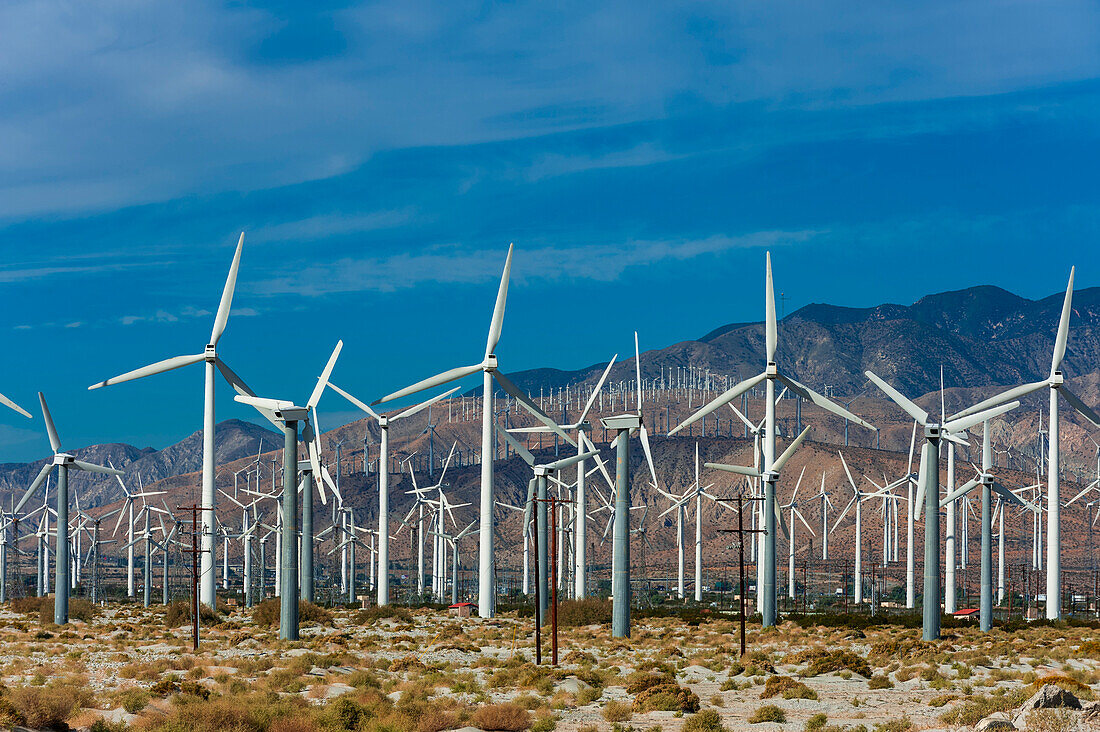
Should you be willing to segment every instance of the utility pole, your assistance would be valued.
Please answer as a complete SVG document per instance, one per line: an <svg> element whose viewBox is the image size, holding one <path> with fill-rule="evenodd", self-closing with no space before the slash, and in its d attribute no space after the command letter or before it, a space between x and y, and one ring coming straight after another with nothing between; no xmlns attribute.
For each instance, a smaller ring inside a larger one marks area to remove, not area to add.
<svg viewBox="0 0 1100 732"><path fill-rule="evenodd" d="M190 506L177 506L176 510L192 511L192 519L191 546L184 549L192 555L191 587L192 595L192 607L193 651L198 651L199 645L199 631L200 627L199 614L199 583L200 577L199 560L200 554L209 550L201 548L199 534L199 512L205 509L201 506L194 504Z"/></svg>
<svg viewBox="0 0 1100 732"><path fill-rule="evenodd" d="M738 533L739 569L739 580L740 584L739 597L740 643L740 657L744 658L746 651L745 573L744 542L744 534L750 534L765 533L766 529L745 529L743 519L743 501L746 500L741 494L734 498L718 498L717 501L728 502L736 501L737 505L738 521L738 529L718 529L720 533ZM749 501L765 500L761 497L748 497Z"/></svg>

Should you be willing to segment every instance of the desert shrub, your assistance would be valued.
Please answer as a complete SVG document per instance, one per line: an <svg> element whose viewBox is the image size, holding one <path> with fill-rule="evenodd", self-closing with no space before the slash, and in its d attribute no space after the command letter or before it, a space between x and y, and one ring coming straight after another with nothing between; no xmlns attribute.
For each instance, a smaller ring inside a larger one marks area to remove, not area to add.
<svg viewBox="0 0 1100 732"><path fill-rule="evenodd" d="M416 656L408 655L394 660L389 667L389 671L395 673L410 670L424 670L427 668L424 663L419 660Z"/></svg>
<svg viewBox="0 0 1100 732"><path fill-rule="evenodd" d="M771 676L766 681L764 690L760 694L761 700L781 695L786 699L800 698L817 700L817 694L805 684L790 677L782 676Z"/></svg>
<svg viewBox="0 0 1100 732"><path fill-rule="evenodd" d="M101 718L97 718L88 728L88 732L129 732L129 726L125 721L111 722Z"/></svg>
<svg viewBox="0 0 1100 732"><path fill-rule="evenodd" d="M413 623L413 614L407 609L390 605L384 605L382 606L374 606L360 610L355 616L354 622L359 625L365 625L375 623L384 619L392 619L407 623Z"/></svg>
<svg viewBox="0 0 1100 732"><path fill-rule="evenodd" d="M268 728L268 732L317 732L319 728L316 722L308 717L304 716L292 716L274 720Z"/></svg>
<svg viewBox="0 0 1100 732"><path fill-rule="evenodd" d="M279 624L281 613L281 598L272 598L262 602L253 608L252 623L261 626L274 626ZM299 601L299 620L300 624L330 625L332 621L332 614L323 608L307 601Z"/></svg>
<svg viewBox="0 0 1100 732"><path fill-rule="evenodd" d="M429 708L422 713L417 720L416 728L416 732L441 732L444 730L455 728L456 724L455 714L449 710L445 710L436 708Z"/></svg>
<svg viewBox="0 0 1100 732"><path fill-rule="evenodd" d="M592 654L574 649L565 655L563 659L563 663L569 665L595 665L596 659Z"/></svg>
<svg viewBox="0 0 1100 732"><path fill-rule="evenodd" d="M150 689L150 693L159 697L164 697L178 690L179 686L177 677L173 675L168 675L155 682Z"/></svg>
<svg viewBox="0 0 1100 732"><path fill-rule="evenodd" d="M868 681L868 688L873 690L893 688L894 685L887 676L879 674L874 674Z"/></svg>
<svg viewBox="0 0 1100 732"><path fill-rule="evenodd" d="M911 720L904 716L899 719L886 721L875 724L874 728L874 732L909 732L914 726Z"/></svg>
<svg viewBox="0 0 1100 732"><path fill-rule="evenodd" d="M516 704L505 703L486 705L477 708L470 718L469 724L480 729L490 732L500 731L519 732L531 728L531 718L529 712Z"/></svg>
<svg viewBox="0 0 1100 732"><path fill-rule="evenodd" d="M579 706L585 706L594 702L601 698L603 691L603 687L590 687L580 689L576 697L576 704Z"/></svg>
<svg viewBox="0 0 1100 732"><path fill-rule="evenodd" d="M129 689L121 693L119 699L121 705L128 713L135 714L141 711L148 703L150 699L149 693L142 689L138 688Z"/></svg>
<svg viewBox="0 0 1100 732"><path fill-rule="evenodd" d="M977 722L995 712L1015 710L1025 701L1030 694L1030 690L1026 687L999 694L971 696L940 716L942 720L951 724L967 726L974 726Z"/></svg>
<svg viewBox="0 0 1100 732"><path fill-rule="evenodd" d="M695 712L699 710L700 704L699 697L693 692L674 683L667 683L648 687L635 696L633 704L634 709L639 712L658 711L670 711Z"/></svg>
<svg viewBox="0 0 1100 732"><path fill-rule="evenodd" d="M1077 651L1077 655L1087 657L1096 660L1100 660L1100 641L1094 640L1087 640L1080 644Z"/></svg>
<svg viewBox="0 0 1100 732"><path fill-rule="evenodd" d="M628 694L635 695L640 693L651 687L655 686L675 683L675 674L671 672L661 671L636 671L627 676L624 685Z"/></svg>
<svg viewBox="0 0 1100 732"><path fill-rule="evenodd" d="M817 732L825 728L829 719L826 714L822 712L818 712L811 716L805 723L804 728L804 732Z"/></svg>
<svg viewBox="0 0 1100 732"><path fill-rule="evenodd" d="M846 669L865 677L871 677L872 673L867 661L857 654L848 651L840 650L831 651L817 650L809 658L810 663L801 674L808 677L818 676L825 673L834 672Z"/></svg>
<svg viewBox="0 0 1100 732"><path fill-rule="evenodd" d="M782 723L786 722L785 711L781 708L774 705L764 705L754 711L748 719L749 724L754 724L768 722L773 722Z"/></svg>
<svg viewBox="0 0 1100 732"><path fill-rule="evenodd" d="M1054 685L1062 689L1089 700L1093 699L1093 693L1091 688L1086 684L1072 677L1062 674L1052 674L1035 679L1030 685L1032 693L1039 691L1044 685Z"/></svg>
<svg viewBox="0 0 1100 732"><path fill-rule="evenodd" d="M170 604L165 612L165 625L169 628L175 628L192 623L192 612L192 604L188 601L177 601ZM200 603L199 616L200 624L206 626L216 624L221 621L219 615L207 605Z"/></svg>
<svg viewBox="0 0 1100 732"><path fill-rule="evenodd" d="M699 712L689 717L683 724L681 728L681 732L725 732L725 728L722 723L719 715L716 711L708 709Z"/></svg>
<svg viewBox="0 0 1100 732"><path fill-rule="evenodd" d="M631 705L623 702L612 700L605 705L602 711L602 716L609 722L615 723L627 721L631 717L632 711Z"/></svg>
<svg viewBox="0 0 1100 732"><path fill-rule="evenodd" d="M300 624L320 625L331 625L333 620L333 616L331 612L313 603L306 601L300 601L299 606L299 620Z"/></svg>
<svg viewBox="0 0 1100 732"><path fill-rule="evenodd" d="M77 698L65 687L40 687L31 686L16 688L10 691L9 698L12 708L25 725L35 729L62 728L66 719L78 708Z"/></svg>
<svg viewBox="0 0 1100 732"><path fill-rule="evenodd" d="M611 620L612 605L610 600L603 600L595 598L587 598L580 600L569 600L559 603L557 616L559 625L563 627L572 627L609 624Z"/></svg>
<svg viewBox="0 0 1100 732"><path fill-rule="evenodd" d="M341 696L331 703L325 706L321 716L321 720L326 729L343 730L355 730L359 728L361 722L369 718L370 713L363 705L347 696Z"/></svg>
<svg viewBox="0 0 1100 732"><path fill-rule="evenodd" d="M1035 709L1028 713L1026 720L1026 729L1032 732L1069 732L1075 727L1073 714L1067 709Z"/></svg>

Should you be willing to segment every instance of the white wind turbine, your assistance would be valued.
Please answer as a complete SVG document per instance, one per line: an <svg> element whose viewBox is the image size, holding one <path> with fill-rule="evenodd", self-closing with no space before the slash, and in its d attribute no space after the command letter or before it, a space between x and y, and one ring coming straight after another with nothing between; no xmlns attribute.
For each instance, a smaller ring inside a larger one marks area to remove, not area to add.
<svg viewBox="0 0 1100 732"><path fill-rule="evenodd" d="M1013 402L946 421L934 422L929 414L868 369L864 374L893 401L916 421L924 426L925 442L922 448L918 480L917 495L913 504L915 518L919 520L922 507L926 503L928 514L925 523L925 546L922 640L937 640L940 635L940 598L939 571L941 562L939 522L939 459L938 450L941 439L967 444L961 436L969 428L1015 408L1020 402Z"/></svg>
<svg viewBox="0 0 1100 732"><path fill-rule="evenodd" d="M576 444L547 415L498 370L498 361L495 350L500 340L510 275L513 246L510 244L496 299L483 358L479 363L450 369L392 393L372 403L372 406L397 399L481 372L483 376L483 389L480 512L478 583L478 609L480 617L489 618L495 615L494 545L493 510L495 503L493 481L493 426L494 422L493 397L494 380L533 415L570 444Z"/></svg>
<svg viewBox="0 0 1100 732"><path fill-rule="evenodd" d="M139 487L137 493L131 493L120 476L115 476L125 496L124 502L111 535L116 537L118 529L124 517L128 520L128 530L126 536L127 544L127 591L128 597L134 597L135 593L134 582L134 552L133 541L135 537L134 530L135 515L133 502L140 497L144 506L146 498L166 493L166 491L145 492L139 475ZM140 509L137 516L140 516Z"/></svg>
<svg viewBox="0 0 1100 732"><path fill-rule="evenodd" d="M417 413L457 391L457 387L411 407L393 416L382 415L360 400L331 382L328 386L377 421L380 431L379 477L378 546L378 562L377 605L382 606L390 604L389 589L389 521L390 517L389 502L389 425Z"/></svg>
<svg viewBox="0 0 1100 732"><path fill-rule="evenodd" d="M1013 400L1046 387L1049 389L1049 423L1047 492L1046 583L1046 618L1061 619L1061 586L1060 479L1059 400L1059 392L1073 408L1095 426L1100 428L1100 417L1065 386L1061 365L1066 352L1069 324L1072 308L1074 268L1071 269L1053 351L1050 374L1046 379L1012 388L958 413L952 419L962 418L987 408Z"/></svg>
<svg viewBox="0 0 1100 732"><path fill-rule="evenodd" d="M850 486L853 491L853 497L839 515L832 529L834 533L848 513L854 506L855 510L854 518L855 524L855 548L853 574L853 600L856 605L861 604L863 599L862 588L862 506L863 502L886 493L888 489L884 488L873 493L865 493L860 491L852 476L843 454L838 451Z"/></svg>
<svg viewBox="0 0 1100 732"><path fill-rule="evenodd" d="M46 463L14 509L13 513L18 514L34 494L43 484L52 470L56 467L58 476L56 515L57 519L55 541L56 548L54 622L59 625L68 623L68 605L70 585L69 568L69 504L68 473L70 469L113 475L121 475L121 471L75 459L72 455L61 451L61 443L43 394L39 392L39 399L53 455Z"/></svg>
<svg viewBox="0 0 1100 732"><path fill-rule="evenodd" d="M790 511L788 543L789 550L788 555L788 597L793 600L795 596L795 545L796 517L810 531L811 535L816 536L803 514L799 509L799 504L797 500L797 494L806 468L802 468L789 502L780 507Z"/></svg>
<svg viewBox="0 0 1100 732"><path fill-rule="evenodd" d="M763 460L763 469L759 474L764 480L765 505L764 510L765 526L764 584L761 607L763 627L775 626L776 620L777 587L776 582L776 518L777 514L776 487L778 471L775 467L775 444L778 431L775 416L775 385L777 380L794 393L828 411L870 429L876 428L839 405L780 372L776 360L778 335L770 252L766 255L765 314L766 366L762 373L741 382L710 402L670 432L672 434L706 415L763 382L766 388L766 406Z"/></svg>
<svg viewBox="0 0 1100 732"><path fill-rule="evenodd" d="M821 474L821 482L819 492L813 496L811 500L816 500L820 501L821 514L822 542L822 560L827 562L829 558L828 551L829 534L828 517L829 508L833 505L830 497L830 493L826 491L825 486L826 471L823 470Z"/></svg>
<svg viewBox="0 0 1100 732"><path fill-rule="evenodd" d="M583 599L587 593L586 583L587 567L587 510L588 500L586 488L587 469L585 459L577 461L577 477L575 494L574 561L575 568L574 593L575 599ZM615 354L598 380L576 422L566 425L559 425L560 429L570 432L575 431L577 435L576 441L578 453L597 450L587 433L591 428L587 416L599 395L612 367L617 359L618 354ZM532 427L511 429L512 433L531 432L547 432L552 431L544 425ZM609 486L613 488L613 482L597 452L595 460Z"/></svg>
<svg viewBox="0 0 1100 732"><path fill-rule="evenodd" d="M684 525L686 518L686 509L689 502L694 498L696 519L695 532L695 602L702 602L702 498L706 497L718 505L726 506L707 491L713 484L702 486L700 478L699 445L696 441L695 450L695 482L679 497L658 488L658 492L672 501L672 505L658 516L659 519L674 510L677 512L678 585L678 598L683 599L685 595L685 570Z"/></svg>
<svg viewBox="0 0 1100 732"><path fill-rule="evenodd" d="M226 328L235 288L244 236L243 231L239 239L221 298L208 343L202 353L173 357L114 377L88 387L94 389L165 372L200 362L205 363L201 503L201 543L200 602L212 607L215 603L215 509L216 505L215 472L215 374L217 370L239 395L255 396L253 391L218 357L216 347Z"/></svg>

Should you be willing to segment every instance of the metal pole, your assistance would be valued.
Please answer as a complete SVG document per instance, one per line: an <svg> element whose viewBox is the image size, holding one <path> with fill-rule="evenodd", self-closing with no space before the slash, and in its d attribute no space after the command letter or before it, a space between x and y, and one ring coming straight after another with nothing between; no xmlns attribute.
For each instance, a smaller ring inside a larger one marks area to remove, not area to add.
<svg viewBox="0 0 1100 732"><path fill-rule="evenodd" d="M558 564L556 551L558 543L556 531L556 523L557 503L555 498L551 498L549 515L550 523L550 537L553 544L550 550L551 563L550 582L550 591L552 598L550 609L552 642L551 661L553 666L558 666L558 639L557 606L558 601L557 592L557 576Z"/></svg>
<svg viewBox="0 0 1100 732"><path fill-rule="evenodd" d="M300 593L301 599L310 602L314 602L313 535L313 482L314 476L309 468L303 470L302 479L303 484L302 497L302 522L300 567L301 571L301 584Z"/></svg>
<svg viewBox="0 0 1100 732"><path fill-rule="evenodd" d="M540 591L540 604L539 608L541 617L545 618L547 613L549 604L548 579L549 565L547 531L547 476L544 469L537 469L536 477L537 481L536 510L537 515L536 528L538 535L538 545L540 554L537 558L538 571L536 578Z"/></svg>
<svg viewBox="0 0 1100 732"><path fill-rule="evenodd" d="M63 463L58 464L57 518L55 548L55 596L54 621L58 626L68 623L69 585L69 541L68 530L69 526L68 513L68 466Z"/></svg>
<svg viewBox="0 0 1100 732"><path fill-rule="evenodd" d="M541 596L543 584L536 579L535 586L535 605L534 609L535 625L535 643L536 665L541 665L541 641L542 605ZM539 542L540 531L538 526L539 520L539 513L535 510L532 515L536 525L535 531L531 532L534 545L534 558L536 577L540 576L541 569L540 558L542 549Z"/></svg>
<svg viewBox="0 0 1100 732"><path fill-rule="evenodd" d="M764 566L762 602L761 609L763 627L773 627L776 623L776 603L777 597L776 568L777 553L776 530L776 477L772 471L775 458L775 438L776 434L775 411L775 377L768 377L766 381L766 429L763 448L763 465L765 498L764 507ZM769 364L769 372L774 368L774 364Z"/></svg>
<svg viewBox="0 0 1100 732"><path fill-rule="evenodd" d="M582 460L577 463L576 503L574 514L574 567L574 598L579 600L586 598L586 568L587 530L586 522L587 498L585 481L586 475L586 461ZM578 452L583 453L585 449L583 437L588 427L588 422L580 424L578 431Z"/></svg>
<svg viewBox="0 0 1100 732"><path fill-rule="evenodd" d="M478 607L479 617L490 618L495 615L494 543L493 513L494 509L493 470L494 443L493 380L491 370L488 366L483 373L482 455L481 466L479 542ZM490 356L494 368L495 357Z"/></svg>
<svg viewBox="0 0 1100 732"><path fill-rule="evenodd" d="M940 621L941 617L939 576L940 572L939 531L939 461L938 457L939 435L938 430L934 432L926 428L926 440L922 450L926 467L925 514L924 574L923 585L923 621L922 636L925 641L937 640L940 636Z"/></svg>
<svg viewBox="0 0 1100 732"><path fill-rule="evenodd" d="M982 454L983 476L981 488L981 515L980 616L980 631L987 632L991 629L992 613L992 571L991 498L992 478L988 472L992 466L992 455L989 422L983 424L983 445Z"/></svg>
<svg viewBox="0 0 1100 732"><path fill-rule="evenodd" d="M746 653L746 617L745 594L746 590L745 577L744 538L743 513L743 503L742 498L739 494L738 499L738 535L740 582L739 603L740 625L740 658L744 657Z"/></svg>
<svg viewBox="0 0 1100 732"><path fill-rule="evenodd" d="M630 520L629 471L629 430L619 430L616 454L616 489L613 540L613 559L612 592L613 607L612 620L612 637L621 638L630 636L630 551L629 542Z"/></svg>
<svg viewBox="0 0 1100 732"><path fill-rule="evenodd" d="M215 516L216 496L215 473L215 407L214 403L216 366L214 356L214 350L212 346L207 349L205 368L202 476L201 477L201 507L202 512L201 543L201 559L200 601L214 609L216 603L215 560Z"/></svg>
<svg viewBox="0 0 1100 732"><path fill-rule="evenodd" d="M377 600L378 607L390 604L389 591L389 484L388 465L380 465L379 474L378 561ZM381 447L380 451L383 456L388 456L388 418L383 416L379 419Z"/></svg>
<svg viewBox="0 0 1100 732"><path fill-rule="evenodd" d="M298 425L297 420L285 420L284 425L284 457L282 496L283 513L282 522L281 578L280 640L297 640L299 636L299 603L297 553L294 549L297 543L297 522L298 514L296 480L297 467Z"/></svg>
<svg viewBox="0 0 1100 732"><path fill-rule="evenodd" d="M1046 619L1056 620L1061 618L1061 591L1060 496L1059 455L1058 390L1056 385L1052 384L1049 397L1049 430L1048 445L1049 451L1048 468L1046 568ZM1057 374L1059 384L1061 374Z"/></svg>

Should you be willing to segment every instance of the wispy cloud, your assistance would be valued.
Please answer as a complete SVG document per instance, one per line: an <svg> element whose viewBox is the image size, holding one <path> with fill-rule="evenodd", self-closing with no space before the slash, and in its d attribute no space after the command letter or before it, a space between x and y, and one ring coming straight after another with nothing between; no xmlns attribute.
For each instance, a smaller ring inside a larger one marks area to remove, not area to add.
<svg viewBox="0 0 1100 732"><path fill-rule="evenodd" d="M256 286L256 292L272 295L292 294L306 296L362 291L390 292L411 288L425 283L464 284L484 282L499 278L505 249L471 251L457 246L448 246L417 253L402 253L389 256L341 259L324 264L315 264L296 272L275 277ZM514 276L517 281L548 280L581 280L608 281L616 279L633 266L658 266L667 260L686 260L731 250L786 245L808 240L815 231L764 231L736 237L714 236L699 240L631 241L620 244L593 244L568 247L556 246L532 248L518 247L514 259Z"/></svg>

